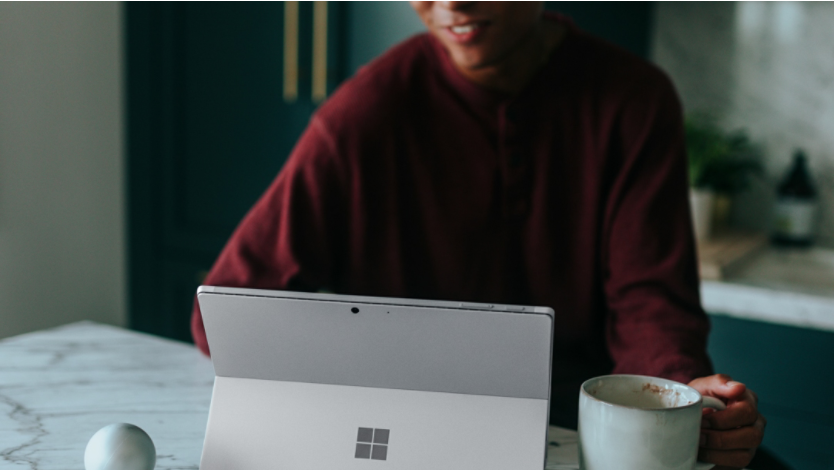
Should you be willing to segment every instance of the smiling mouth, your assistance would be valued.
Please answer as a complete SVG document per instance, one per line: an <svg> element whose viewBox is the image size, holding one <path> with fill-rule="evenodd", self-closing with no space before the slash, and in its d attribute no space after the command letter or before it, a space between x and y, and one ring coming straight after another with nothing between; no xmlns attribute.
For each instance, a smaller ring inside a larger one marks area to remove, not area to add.
<svg viewBox="0 0 834 470"><path fill-rule="evenodd" d="M453 33L458 35L462 35L470 33L478 29L480 25L474 24L470 24L458 26L451 26L450 28Z"/></svg>
<svg viewBox="0 0 834 470"><path fill-rule="evenodd" d="M486 23L480 22L473 22L465 24L448 26L445 29L452 40L458 43L465 44L474 41L480 34L486 25Z"/></svg>

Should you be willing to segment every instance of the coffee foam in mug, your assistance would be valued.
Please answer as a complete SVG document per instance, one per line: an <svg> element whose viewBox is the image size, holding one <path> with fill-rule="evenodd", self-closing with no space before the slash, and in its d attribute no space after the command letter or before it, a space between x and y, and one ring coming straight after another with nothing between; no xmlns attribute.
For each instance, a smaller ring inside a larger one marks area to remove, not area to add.
<svg viewBox="0 0 834 470"><path fill-rule="evenodd" d="M687 399L682 395L680 391L649 383L645 383L639 388L635 388L628 390L623 390L618 387L609 386L604 380L588 391L591 395L600 400L617 405L643 409L658 409L678 407L692 404L694 402Z"/></svg>

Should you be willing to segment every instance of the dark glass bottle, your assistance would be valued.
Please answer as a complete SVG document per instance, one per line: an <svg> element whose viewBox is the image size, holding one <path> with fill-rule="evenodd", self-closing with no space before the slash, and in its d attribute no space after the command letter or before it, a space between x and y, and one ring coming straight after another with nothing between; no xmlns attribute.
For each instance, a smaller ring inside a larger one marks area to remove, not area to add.
<svg viewBox="0 0 834 470"><path fill-rule="evenodd" d="M817 193L813 185L807 166L807 158L802 150L797 150L794 155L793 165L783 181L778 187L774 215L774 222L772 239L775 244L786 246L808 246L812 244L816 224L818 205Z"/></svg>

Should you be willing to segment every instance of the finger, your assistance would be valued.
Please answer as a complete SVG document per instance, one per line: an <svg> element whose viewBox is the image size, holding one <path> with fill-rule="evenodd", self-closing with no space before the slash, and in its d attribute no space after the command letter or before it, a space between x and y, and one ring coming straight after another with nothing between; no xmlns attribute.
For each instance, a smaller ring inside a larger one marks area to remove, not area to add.
<svg viewBox="0 0 834 470"><path fill-rule="evenodd" d="M702 430L700 444L702 448L717 450L743 450L757 448L761 443L764 435L765 421L761 416L754 425L728 430Z"/></svg>
<svg viewBox="0 0 834 470"><path fill-rule="evenodd" d="M710 376L696 379L688 384L704 395L727 399L738 399L744 394L747 389L744 384L733 380L729 375L723 374L718 374Z"/></svg>
<svg viewBox="0 0 834 470"><path fill-rule="evenodd" d="M748 401L757 407L758 401L758 396L751 390L747 389L739 396L733 399L727 399L725 403L729 405L736 402Z"/></svg>
<svg viewBox="0 0 834 470"><path fill-rule="evenodd" d="M760 414L757 409L757 406L751 401L746 400L729 403L725 410L717 411L702 416L702 427L706 429L724 430L753 425L759 418Z"/></svg>
<svg viewBox="0 0 834 470"><path fill-rule="evenodd" d="M744 396L745 398L743 399L748 399L754 403L756 406L758 403L758 396L756 393L749 389L748 388L745 392Z"/></svg>
<svg viewBox="0 0 834 470"><path fill-rule="evenodd" d="M750 463L755 453L755 449L739 450L725 450L699 449L698 456L699 461L735 468L744 468Z"/></svg>

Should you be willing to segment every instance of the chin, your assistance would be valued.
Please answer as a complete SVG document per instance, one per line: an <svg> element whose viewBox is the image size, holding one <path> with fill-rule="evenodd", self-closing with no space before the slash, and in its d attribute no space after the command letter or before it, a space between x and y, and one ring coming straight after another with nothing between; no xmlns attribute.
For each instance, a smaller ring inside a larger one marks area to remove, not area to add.
<svg viewBox="0 0 834 470"><path fill-rule="evenodd" d="M456 54L452 54L452 59L459 68L463 68L469 70L477 70L489 66L490 61L484 54L476 54L461 52Z"/></svg>

